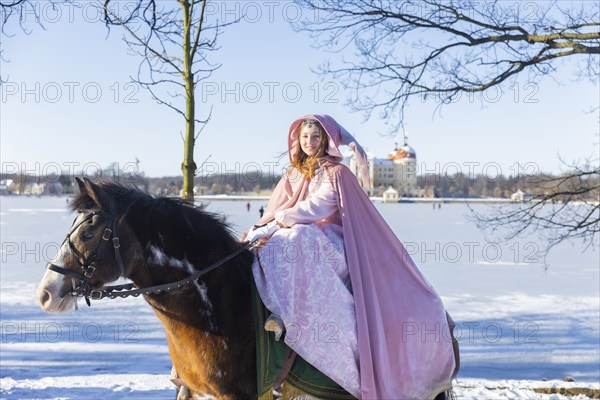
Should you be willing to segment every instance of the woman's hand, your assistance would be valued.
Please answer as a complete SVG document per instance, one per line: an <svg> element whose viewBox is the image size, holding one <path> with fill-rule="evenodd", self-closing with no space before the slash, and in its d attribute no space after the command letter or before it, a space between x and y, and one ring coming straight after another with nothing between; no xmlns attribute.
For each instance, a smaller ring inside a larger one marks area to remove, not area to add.
<svg viewBox="0 0 600 400"><path fill-rule="evenodd" d="M263 248L270 238L270 236L266 237L264 237L257 240L250 248L251 249L257 249L259 250Z"/></svg>
<svg viewBox="0 0 600 400"><path fill-rule="evenodd" d="M258 239L265 238L269 237L279 229L280 229L280 225L275 221L271 221L266 225L256 229L252 229L247 235L245 239L250 242L253 242Z"/></svg>

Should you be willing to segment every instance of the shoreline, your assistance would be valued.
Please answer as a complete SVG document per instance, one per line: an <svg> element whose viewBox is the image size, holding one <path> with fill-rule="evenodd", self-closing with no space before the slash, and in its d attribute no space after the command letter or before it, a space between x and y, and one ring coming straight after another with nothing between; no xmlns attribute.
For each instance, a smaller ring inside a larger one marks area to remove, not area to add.
<svg viewBox="0 0 600 400"><path fill-rule="evenodd" d="M382 196L370 196L369 198L373 203L394 204L415 204L419 203L432 204L443 204L441 203L449 204L453 203L462 204L474 203L483 204L526 204L533 201L516 201L506 198L438 198L416 197L401 197L396 201L384 201ZM215 195L198 195L194 197L194 201L268 201L271 196L259 195L236 195L219 194ZM30 195L0 194L0 198L63 198L68 199L73 197L73 195ZM598 203L579 201L571 201L570 204L588 204L597 205ZM178 197L176 196L165 196L168 197ZM558 204L565 204L563 203L555 203Z"/></svg>
<svg viewBox="0 0 600 400"><path fill-rule="evenodd" d="M370 196L370 200L375 203L398 204L421 203L433 204L446 203L484 203L495 204L518 203L510 199L498 198L423 198L401 197L395 202L384 202L382 196ZM241 195L202 195L193 197L197 201L220 201L224 200L235 201L248 201L253 200L268 201L271 196Z"/></svg>

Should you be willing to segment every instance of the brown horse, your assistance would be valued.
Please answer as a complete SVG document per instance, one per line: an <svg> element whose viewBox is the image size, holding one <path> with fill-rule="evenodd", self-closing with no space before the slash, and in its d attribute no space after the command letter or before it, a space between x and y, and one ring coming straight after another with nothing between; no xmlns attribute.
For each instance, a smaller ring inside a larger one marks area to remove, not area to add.
<svg viewBox="0 0 600 400"><path fill-rule="evenodd" d="M179 200L152 197L138 190L112 183L96 184L87 179L77 181L81 192L71 203L71 207L78 215L57 256L51 261L38 289L38 300L46 312L65 312L74 308L77 296L84 296L87 300L98 296L106 285L122 276L130 279L137 288L147 288L179 281L195 275L233 254L237 255L209 273L182 285L175 291L143 294L145 298L161 321L166 332L172 362L182 381L191 389L191 393L227 400L257 399L255 334L251 306L251 265L254 259L251 252L244 249L221 218ZM446 399L446 393L441 393L435 400Z"/></svg>
<svg viewBox="0 0 600 400"><path fill-rule="evenodd" d="M177 200L152 197L137 190L111 183L95 184L86 179L78 182L81 192L71 203L71 208L79 214L59 253L51 263L54 268L47 271L38 289L38 298L43 309L48 312L64 312L74 308L77 295L85 291L83 286L89 286L85 296L122 276L130 279L138 289L178 281L240 249L240 244L226 225L216 216ZM245 249L237 256L191 284L183 285L177 292L143 295L163 324L166 333L172 362L180 377L193 392L220 399L257 399L256 381L255 335L252 317L250 280L253 254ZM78 282L80 287L73 289L74 282Z"/></svg>

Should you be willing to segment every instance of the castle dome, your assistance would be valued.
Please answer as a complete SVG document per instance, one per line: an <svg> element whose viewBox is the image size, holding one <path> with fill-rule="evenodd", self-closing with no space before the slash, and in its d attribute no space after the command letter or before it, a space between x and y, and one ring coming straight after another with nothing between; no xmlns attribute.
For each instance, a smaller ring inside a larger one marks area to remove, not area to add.
<svg viewBox="0 0 600 400"><path fill-rule="evenodd" d="M388 159L397 160L416 160L416 151L411 147L405 143L403 146L397 147L394 151L389 154Z"/></svg>

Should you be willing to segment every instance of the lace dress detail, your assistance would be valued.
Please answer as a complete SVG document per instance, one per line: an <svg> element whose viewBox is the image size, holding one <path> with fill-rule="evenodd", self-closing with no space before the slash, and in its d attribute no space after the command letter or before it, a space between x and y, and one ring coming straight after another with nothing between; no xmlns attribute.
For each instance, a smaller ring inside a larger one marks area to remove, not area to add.
<svg viewBox="0 0 600 400"><path fill-rule="evenodd" d="M360 397L358 344L356 334L356 318L348 268L346 261L340 220L335 189L321 170L312 180L307 198L298 202L294 207L275 213L275 220L290 228L279 229L258 252L258 258L253 265L253 273L260 296L268 309L281 316L286 328L285 343L303 358L356 397Z"/></svg>

